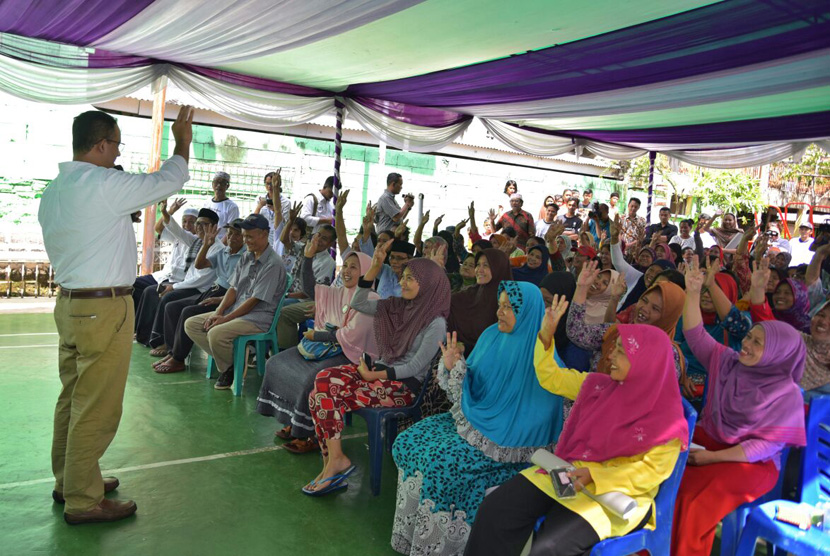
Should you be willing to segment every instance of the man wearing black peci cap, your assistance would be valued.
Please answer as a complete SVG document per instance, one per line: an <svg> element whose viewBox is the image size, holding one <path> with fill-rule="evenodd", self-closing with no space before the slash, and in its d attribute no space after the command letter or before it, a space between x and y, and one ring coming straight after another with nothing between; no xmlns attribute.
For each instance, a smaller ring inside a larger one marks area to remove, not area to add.
<svg viewBox="0 0 830 556"><path fill-rule="evenodd" d="M267 331L272 324L277 306L285 293L287 276L283 262L269 244L269 221L261 214L251 214L239 224L247 251L238 262L230 279L228 291L215 311L189 318L185 323L185 333L201 348L213 357L220 374L215 385L215 389L229 389L234 382L233 361L233 341L237 336L255 334Z"/></svg>
<svg viewBox="0 0 830 556"><path fill-rule="evenodd" d="M77 524L119 520L135 514L136 505L134 501L105 499L104 494L118 487L118 479L101 477L99 461L118 430L131 353L134 315L131 286L136 278L137 256L135 233L129 216L137 210L162 200L179 191L188 179L188 163L192 132L193 108L181 107L171 130L176 142L174 155L152 174L133 174L113 169L115 161L120 154L121 133L115 119L102 111L87 111L73 121L73 161L60 163L58 176L45 188L37 216L43 232L44 244L60 288L54 312L59 338L59 369L62 388L55 408L52 453L52 469L56 480L52 495L56 503L64 504L64 519L71 524Z"/></svg>

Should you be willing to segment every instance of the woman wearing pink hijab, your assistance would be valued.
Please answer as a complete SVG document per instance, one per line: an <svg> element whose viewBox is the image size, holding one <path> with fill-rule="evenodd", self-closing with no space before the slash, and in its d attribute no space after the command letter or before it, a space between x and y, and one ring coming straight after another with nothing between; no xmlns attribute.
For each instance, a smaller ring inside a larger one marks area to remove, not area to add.
<svg viewBox="0 0 830 556"><path fill-rule="evenodd" d="M683 317L684 336L690 349L708 372L708 395L703 417L694 434L694 442L704 448L691 451L676 501L671 555L676 556L702 556L710 554L717 524L740 505L755 500L769 491L778 480L780 453L785 446L802 446L806 444L802 396L798 384L805 366L806 346L799 332L786 322L763 321L749 330L739 352L721 344L705 331L700 308L700 297L705 275L695 267L686 272L686 300Z"/></svg>
<svg viewBox="0 0 830 556"><path fill-rule="evenodd" d="M267 360L266 372L257 401L256 411L263 415L274 417L285 427L277 432L278 437L289 441L283 447L293 454L319 450L314 435L314 426L308 404L308 397L314 387L314 381L318 372L329 367L358 362L364 351L374 357L378 353L373 331L373 318L350 307L350 303L356 292L360 276L367 272L371 264L371 258L363 253L346 252L341 270L342 287L315 284L311 257L306 257L303 262L301 282L307 296L315 302L314 329L306 332L303 344L282 351ZM309 341L325 345L316 358L308 359L309 352L303 346L310 346ZM376 293L371 292L368 299L380 299Z"/></svg>
<svg viewBox="0 0 830 556"><path fill-rule="evenodd" d="M567 305L556 300L546 315L535 349L537 376L543 388L576 401L559 439L554 453L577 468L568 474L579 490L586 489L594 495L614 491L629 494L637 503L637 508L628 522L613 518L594 500L578 492L575 498L557 499L549 474L538 467L531 467L489 494L479 508L465 554L471 556L519 556L539 517L547 517L533 538L530 555L578 556L589 553L592 546L604 539L624 535L634 530L655 527L654 500L661 483L671 475L680 452L687 447L689 435L675 374L671 344L665 332L651 325L618 325L619 335L616 347L610 356L610 374L584 373L559 367L554 357L553 336L557 322Z"/></svg>

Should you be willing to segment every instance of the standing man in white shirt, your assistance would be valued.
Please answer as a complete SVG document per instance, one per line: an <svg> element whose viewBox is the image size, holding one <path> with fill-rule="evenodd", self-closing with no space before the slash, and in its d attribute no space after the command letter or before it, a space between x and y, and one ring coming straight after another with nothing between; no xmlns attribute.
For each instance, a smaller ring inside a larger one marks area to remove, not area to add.
<svg viewBox="0 0 830 556"><path fill-rule="evenodd" d="M304 219L311 230L309 237L318 232L326 225L332 226L334 222L333 204L330 202L333 197L333 189L334 177L330 176L325 181L322 187L319 191L319 195L312 193L308 194L304 199L302 208L300 214L300 218Z"/></svg>
<svg viewBox="0 0 830 556"><path fill-rule="evenodd" d="M551 226L555 223L559 206L554 202L549 202L545 207L545 218L537 221L535 226L536 237L544 238L546 233Z"/></svg>
<svg viewBox="0 0 830 556"><path fill-rule="evenodd" d="M156 173L132 174L113 169L116 158L120 155L121 133L116 120L105 112L89 111L76 117L73 124L73 161L59 164L59 174L43 191L38 214L46 250L55 271L55 280L61 286L54 312L59 338L59 369L62 388L55 410L52 452L52 469L56 479L52 498L58 503L65 503L64 519L71 524L121 520L136 512L135 502L104 499L104 494L118 487L118 479L102 478L98 462L116 433L122 412L122 404L131 355L134 312L131 294L137 263L136 241L130 215L141 208L165 199L179 191L188 179L188 163L192 132L193 108L186 106L181 108L172 129L176 144L174 154Z"/></svg>
<svg viewBox="0 0 830 556"><path fill-rule="evenodd" d="M221 242L226 233L225 225L239 218L239 209L237 204L226 196L230 185L230 175L222 170L215 173L212 184L212 188L214 192L214 197L209 201L204 204L203 208L207 208L215 212L219 217L219 225L220 232L218 238Z"/></svg>
<svg viewBox="0 0 830 556"><path fill-rule="evenodd" d="M814 240L812 236L813 230L813 226L810 222L805 220L799 225L799 237L791 238L789 241L791 249L792 258L790 262L790 267L795 267L804 264L810 264L814 256L815 252L810 250Z"/></svg>

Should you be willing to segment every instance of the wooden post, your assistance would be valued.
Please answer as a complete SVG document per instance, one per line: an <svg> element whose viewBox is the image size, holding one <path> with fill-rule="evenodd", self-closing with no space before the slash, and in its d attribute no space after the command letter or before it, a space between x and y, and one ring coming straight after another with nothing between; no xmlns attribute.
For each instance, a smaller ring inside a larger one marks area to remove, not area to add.
<svg viewBox="0 0 830 556"><path fill-rule="evenodd" d="M154 94L152 118L152 138L149 162L148 173L157 171L161 163L160 159L164 120L164 116L166 97L166 79L165 84ZM154 230L156 219L156 205L146 206L143 220L144 230L142 244L141 275L153 273L155 235Z"/></svg>
<svg viewBox="0 0 830 556"><path fill-rule="evenodd" d="M36 263L35 272L35 298L39 298L39 281L40 267L39 263Z"/></svg>

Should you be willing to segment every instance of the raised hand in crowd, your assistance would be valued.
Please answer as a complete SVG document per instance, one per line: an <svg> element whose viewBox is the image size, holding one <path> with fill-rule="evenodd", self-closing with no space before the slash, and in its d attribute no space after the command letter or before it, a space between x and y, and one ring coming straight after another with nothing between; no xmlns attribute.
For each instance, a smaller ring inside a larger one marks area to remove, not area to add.
<svg viewBox="0 0 830 556"><path fill-rule="evenodd" d="M408 228L408 219L403 219L394 230L394 237L397 239L402 239L404 236Z"/></svg>
<svg viewBox="0 0 830 556"><path fill-rule="evenodd" d="M586 300L590 289L597 279L600 273L599 261L591 260L584 263L581 271L577 278L577 286L573 298L573 304L583 304Z"/></svg>
<svg viewBox="0 0 830 556"><path fill-rule="evenodd" d="M276 200L282 192L281 185L281 172L282 168L278 168L274 173L272 177L270 186L267 186L267 190L272 200Z"/></svg>
<svg viewBox="0 0 830 556"><path fill-rule="evenodd" d="M444 367L448 370L452 369L462 357L464 350L463 345L457 341L457 332L447 333L446 345L442 342L439 341L439 347L442 352L442 358L444 363Z"/></svg>
<svg viewBox="0 0 830 556"><path fill-rule="evenodd" d="M754 256L756 261L758 261L767 253L769 242L769 237L765 234L761 234L757 239L754 244Z"/></svg>
<svg viewBox="0 0 830 556"><path fill-rule="evenodd" d="M289 211L289 222L286 224L289 229L292 223L293 224L297 219L302 209L302 202L295 202Z"/></svg>
<svg viewBox="0 0 830 556"><path fill-rule="evenodd" d="M183 198L176 198L173 202L169 207L169 214L172 215L185 205L187 204L187 200Z"/></svg>
<svg viewBox="0 0 830 556"><path fill-rule="evenodd" d="M546 309L542 324L538 334L538 338L543 344L546 350L550 348L552 342L560 321L565 314L569 305L569 303L565 296L554 295L552 301L551 306Z"/></svg>
<svg viewBox="0 0 830 556"><path fill-rule="evenodd" d="M622 227L622 218L619 212L611 222L609 227L610 233L610 241L612 245L618 244L621 231Z"/></svg>
<svg viewBox="0 0 830 556"><path fill-rule="evenodd" d="M560 222L554 222L548 229L545 234L544 239L550 250L555 251L556 241L565 231L565 226ZM553 249L550 247L553 246Z"/></svg>
<svg viewBox="0 0 830 556"><path fill-rule="evenodd" d="M371 266L363 278L368 281L374 281L380 272L385 262L394 240L388 240L387 242L377 245L373 255Z"/></svg>
<svg viewBox="0 0 830 556"><path fill-rule="evenodd" d="M212 223L209 223L203 228L204 232L204 238L203 240L206 245L210 246L214 244L220 230L218 226Z"/></svg>
<svg viewBox="0 0 830 556"><path fill-rule="evenodd" d="M364 217L362 222L363 234L363 240L366 241L368 240L374 227L374 221L375 217L376 209L371 202L368 202L366 208Z"/></svg>
<svg viewBox="0 0 830 556"><path fill-rule="evenodd" d="M348 195L350 190L347 189L340 192L340 193L335 204L335 208L336 212L340 213L345 206L347 202Z"/></svg>
<svg viewBox="0 0 830 556"><path fill-rule="evenodd" d="M439 230L439 227L442 222L445 215L443 214L436 218L434 222L433 227L433 237L437 235Z"/></svg>
<svg viewBox="0 0 830 556"><path fill-rule="evenodd" d="M315 233L311 239L311 240L306 243L304 251L304 255L306 258L310 258L314 257L317 253L319 248L320 237L319 233Z"/></svg>
<svg viewBox="0 0 830 556"><path fill-rule="evenodd" d="M617 277L612 281L609 287L609 292L612 298L618 300L622 298L626 293L628 289L624 273L619 273ZM613 303L608 305L614 305Z"/></svg>
<svg viewBox="0 0 830 556"><path fill-rule="evenodd" d="M408 193L403 196L404 204L410 209L412 209L414 205L414 195L410 193Z"/></svg>
<svg viewBox="0 0 830 556"><path fill-rule="evenodd" d="M750 291L750 303L754 305L763 305L766 301L766 288L771 272L769 258L766 255L756 262L755 267L751 274Z"/></svg>
<svg viewBox="0 0 830 556"><path fill-rule="evenodd" d="M440 244L436 244L427 257L430 260L436 263L442 268L444 268L446 260L448 247L442 243Z"/></svg>
<svg viewBox="0 0 830 556"><path fill-rule="evenodd" d="M469 220L470 219L463 219L455 226L453 234L455 236L460 236L462 231L467 224Z"/></svg>

